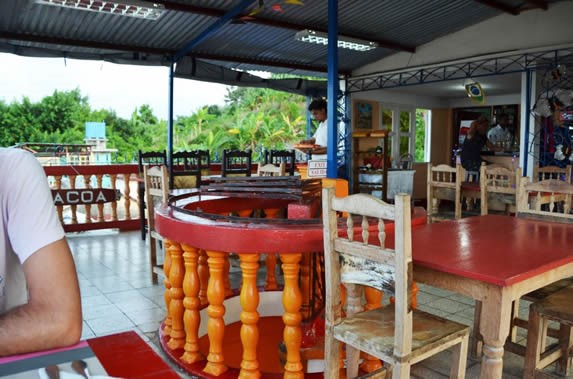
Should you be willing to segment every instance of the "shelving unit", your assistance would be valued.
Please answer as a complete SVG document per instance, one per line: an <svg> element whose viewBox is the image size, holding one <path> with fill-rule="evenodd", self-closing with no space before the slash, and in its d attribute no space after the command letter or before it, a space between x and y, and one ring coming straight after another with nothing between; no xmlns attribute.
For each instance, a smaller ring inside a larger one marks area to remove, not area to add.
<svg viewBox="0 0 573 379"><path fill-rule="evenodd" d="M387 155L388 151L388 141L387 134L380 130L377 130L369 132L355 133L352 139L352 159L353 165L352 169L353 189L353 193L369 193L381 198L382 200L387 201L389 160ZM379 167L374 167L368 170L364 169L369 161L379 161ZM381 147L383 152L379 153L375 151L377 147Z"/></svg>

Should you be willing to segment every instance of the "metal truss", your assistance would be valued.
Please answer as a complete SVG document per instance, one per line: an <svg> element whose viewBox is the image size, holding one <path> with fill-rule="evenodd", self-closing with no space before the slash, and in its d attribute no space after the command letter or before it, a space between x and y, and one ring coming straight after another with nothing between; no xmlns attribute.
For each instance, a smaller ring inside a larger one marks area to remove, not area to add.
<svg viewBox="0 0 573 379"><path fill-rule="evenodd" d="M547 69L560 63L573 62L573 48L566 48L535 52L530 52L511 55L491 57L456 63L448 63L436 66L421 68L390 73L379 73L357 78L347 77L347 89L349 93L432 83L446 81L522 72L529 70Z"/></svg>

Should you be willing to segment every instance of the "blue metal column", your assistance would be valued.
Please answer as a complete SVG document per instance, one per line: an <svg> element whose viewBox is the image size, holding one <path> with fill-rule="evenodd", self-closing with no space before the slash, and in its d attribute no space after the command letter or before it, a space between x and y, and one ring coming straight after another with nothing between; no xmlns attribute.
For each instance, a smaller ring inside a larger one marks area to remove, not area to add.
<svg viewBox="0 0 573 379"><path fill-rule="evenodd" d="M242 0L242 1L225 14L215 22L209 26L194 39L176 53L172 58L169 75L169 109L168 132L167 151L168 166L170 174L170 178L172 178L171 158L173 151L173 99L174 77L174 70L175 64L195 47L214 33L228 22L238 15L248 6L254 2L254 0ZM170 179L170 183L174 182Z"/></svg>
<svg viewBox="0 0 573 379"><path fill-rule="evenodd" d="M327 106L327 126L328 130L327 139L327 178L337 178L337 148L338 144L337 105L339 87L338 80L338 0L328 0L328 78L327 97L328 101Z"/></svg>
<svg viewBox="0 0 573 379"><path fill-rule="evenodd" d="M526 72L526 113L524 128L524 148L522 152L521 159L523 163L522 171L523 175L527 175L528 166L529 146L530 119L529 112L531 108L532 77L532 73L530 69L527 69Z"/></svg>
<svg viewBox="0 0 573 379"><path fill-rule="evenodd" d="M306 116L306 137L304 138L308 139L312 137L312 119L310 113L309 111L308 113L308 108L312 99L311 95L307 95L306 98L306 106L305 110Z"/></svg>
<svg viewBox="0 0 573 379"><path fill-rule="evenodd" d="M174 99L174 78L175 60L173 56L172 58L169 70L168 102L168 127L167 150L167 163L168 169L170 176L170 189L173 189L173 174L172 165L173 143L173 125L174 107L173 103Z"/></svg>

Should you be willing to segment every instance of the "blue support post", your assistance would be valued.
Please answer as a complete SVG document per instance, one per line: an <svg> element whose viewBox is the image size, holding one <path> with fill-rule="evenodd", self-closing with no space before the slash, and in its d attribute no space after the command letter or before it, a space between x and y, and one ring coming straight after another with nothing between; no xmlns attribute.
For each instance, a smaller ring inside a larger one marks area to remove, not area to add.
<svg viewBox="0 0 573 379"><path fill-rule="evenodd" d="M175 62L178 61L200 43L214 33L224 25L235 17L239 15L246 7L253 3L254 0L242 0L242 1L225 14L215 22L208 27L198 36L175 54Z"/></svg>
<svg viewBox="0 0 573 379"><path fill-rule="evenodd" d="M168 102L168 127L167 150L167 163L169 171L170 181L170 189L172 189L173 183L173 170L172 165L173 143L173 119L174 107L173 103L174 99L174 72L175 60L176 59L172 58L169 71Z"/></svg>
<svg viewBox="0 0 573 379"><path fill-rule="evenodd" d="M523 175L527 175L528 164L529 144L530 119L529 112L531 108L531 100L532 78L532 73L530 69L526 69L526 110L527 110L525 119L524 130L524 151L520 153L524 155L522 159L523 163Z"/></svg>
<svg viewBox="0 0 573 379"><path fill-rule="evenodd" d="M308 139L312 137L312 119L310 113L309 111L308 113L308 108L312 99L311 95L307 95L306 98L306 106L305 110L306 114L306 138Z"/></svg>
<svg viewBox="0 0 573 379"><path fill-rule="evenodd" d="M327 178L337 178L337 147L338 143L337 106L339 85L338 82L338 45L338 0L328 0L328 76L327 97L328 101L327 108L327 126L328 130L327 139Z"/></svg>
<svg viewBox="0 0 573 379"><path fill-rule="evenodd" d="M176 53L172 58L169 74L169 94L168 137L167 146L168 144L167 154L168 166L170 174L170 185L171 187L173 182L172 175L171 159L173 151L173 103L174 81L174 76L175 64L195 47L215 32L232 19L241 13L248 5L252 4L254 0L242 0L242 1L225 14L215 22L208 27L194 39Z"/></svg>

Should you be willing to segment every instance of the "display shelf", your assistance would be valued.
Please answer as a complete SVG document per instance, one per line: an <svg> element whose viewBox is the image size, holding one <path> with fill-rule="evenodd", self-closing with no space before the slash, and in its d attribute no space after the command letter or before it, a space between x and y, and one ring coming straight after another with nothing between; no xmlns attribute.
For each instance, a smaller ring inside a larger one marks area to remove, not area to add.
<svg viewBox="0 0 573 379"><path fill-rule="evenodd" d="M363 132L353 135L352 163L353 161L352 174L352 185L353 193L368 193L387 201L387 190L389 162L388 155L388 145L387 132L380 130L375 130L368 133ZM366 170L363 168L369 165L373 168Z"/></svg>

